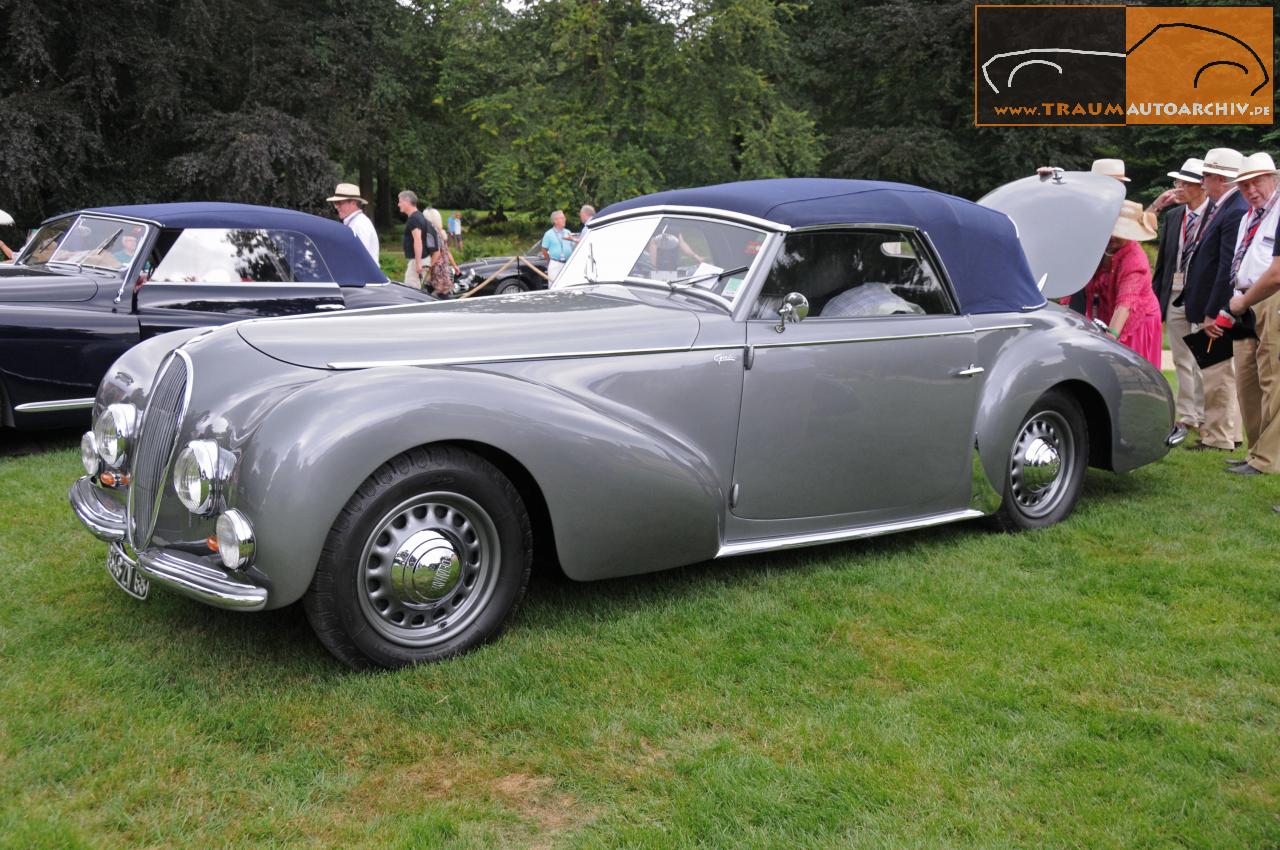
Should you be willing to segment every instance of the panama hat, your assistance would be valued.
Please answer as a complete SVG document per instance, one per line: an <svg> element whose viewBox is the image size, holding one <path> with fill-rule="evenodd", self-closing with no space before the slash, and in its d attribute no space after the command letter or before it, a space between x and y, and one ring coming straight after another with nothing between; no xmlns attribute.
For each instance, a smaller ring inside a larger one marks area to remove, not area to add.
<svg viewBox="0 0 1280 850"><path fill-rule="evenodd" d="M1125 201L1122 206L1119 217L1113 229L1112 236L1133 241L1147 241L1157 237L1157 232L1151 225L1148 218L1144 214L1143 207L1136 201Z"/></svg>
<svg viewBox="0 0 1280 850"><path fill-rule="evenodd" d="M1123 160L1119 159L1097 159L1091 164L1091 173L1112 177L1125 182L1131 182L1125 175L1125 164Z"/></svg>
<svg viewBox="0 0 1280 850"><path fill-rule="evenodd" d="M1246 157L1242 161L1238 175L1230 183L1241 183L1266 174L1278 174L1277 169L1271 156L1263 151Z"/></svg>
<svg viewBox="0 0 1280 850"><path fill-rule="evenodd" d="M1168 176L1185 182L1189 182L1198 184L1202 183L1204 161L1197 158L1188 158L1179 170L1168 172Z"/></svg>
<svg viewBox="0 0 1280 850"><path fill-rule="evenodd" d="M349 183L340 183L336 186L334 195L326 199L326 202L333 203L344 200L354 200L362 204L367 204L367 202L361 195L360 189L357 185Z"/></svg>
<svg viewBox="0 0 1280 850"><path fill-rule="evenodd" d="M1205 156L1202 170L1204 174L1213 174L1230 178L1235 178L1242 164L1243 156L1240 152L1229 148L1211 149Z"/></svg>

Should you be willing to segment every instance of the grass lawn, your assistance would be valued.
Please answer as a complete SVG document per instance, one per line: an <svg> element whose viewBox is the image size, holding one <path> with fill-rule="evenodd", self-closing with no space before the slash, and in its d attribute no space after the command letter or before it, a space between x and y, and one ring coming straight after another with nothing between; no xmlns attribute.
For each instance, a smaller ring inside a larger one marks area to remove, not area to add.
<svg viewBox="0 0 1280 850"><path fill-rule="evenodd" d="M352 675L323 653L298 609L247 616L212 610L157 589L141 604L117 590L104 571L105 547L78 527L64 497L80 466L71 436L19 450L8 434L0 445L0 571L7 585L0 606L0 847L750 848L1274 848L1280 846L1280 515L1280 479L1225 476L1221 458L1176 450L1164 462L1124 477L1091 471L1082 505L1065 524L1037 533L1005 537L968 524L843 545L714 563L633 579L584 585L537 575L513 628L498 642L453 662L389 674Z"/></svg>

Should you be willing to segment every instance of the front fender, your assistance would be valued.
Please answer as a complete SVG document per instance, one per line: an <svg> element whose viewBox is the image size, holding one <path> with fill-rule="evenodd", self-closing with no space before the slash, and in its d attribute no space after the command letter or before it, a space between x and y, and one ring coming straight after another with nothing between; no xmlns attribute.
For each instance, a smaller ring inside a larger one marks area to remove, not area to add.
<svg viewBox="0 0 1280 850"><path fill-rule="evenodd" d="M1165 443L1173 423L1173 398L1166 379L1141 356L1107 337L1087 329L1072 316L1048 314L1031 320L1032 327L1002 339L994 333L979 341L981 362L991 363L979 400L975 432L983 466L991 482L1002 492L1008 465L1008 451L1025 416L1039 397L1057 385L1076 396L1093 427L1105 427L1108 440L1103 455L1093 454L1094 465L1124 473L1163 457L1170 447Z"/></svg>
<svg viewBox="0 0 1280 850"><path fill-rule="evenodd" d="M418 445L463 440L487 444L517 459L538 483L549 509L561 566L572 579L588 580L660 569L713 558L721 540L717 507L725 500L710 463L694 448L638 422L622 421L617 414L537 383L478 368L383 367L335 374L296 391L266 415L244 447L238 471L237 506L253 520L258 538L257 566L272 580L271 608L299 599L311 581L326 535L355 489L382 463Z"/></svg>

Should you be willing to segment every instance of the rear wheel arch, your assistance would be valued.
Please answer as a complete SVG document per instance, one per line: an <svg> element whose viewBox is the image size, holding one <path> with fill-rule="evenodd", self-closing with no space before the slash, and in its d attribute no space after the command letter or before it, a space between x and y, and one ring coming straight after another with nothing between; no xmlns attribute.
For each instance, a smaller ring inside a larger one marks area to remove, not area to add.
<svg viewBox="0 0 1280 850"><path fill-rule="evenodd" d="M1114 465L1112 446L1113 424L1111 414L1101 394L1087 382L1078 380L1067 380L1049 388L1069 394L1079 405L1084 416L1088 431L1089 447L1088 466L1111 471Z"/></svg>

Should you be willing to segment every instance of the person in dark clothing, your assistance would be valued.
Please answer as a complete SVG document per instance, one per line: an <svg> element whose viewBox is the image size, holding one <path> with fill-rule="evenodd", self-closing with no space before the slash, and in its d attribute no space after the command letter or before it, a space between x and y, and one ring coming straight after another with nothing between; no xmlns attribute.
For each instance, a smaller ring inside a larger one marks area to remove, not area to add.
<svg viewBox="0 0 1280 850"><path fill-rule="evenodd" d="M1199 430L1204 418L1204 407L1202 375L1193 355L1182 338L1192 331L1181 307L1169 309L1171 301L1180 301L1185 285L1186 273L1209 202L1202 185L1202 159L1190 158L1184 164L1180 170L1169 172L1175 187L1159 197L1149 210L1156 212L1164 199L1174 203L1160 219L1160 240L1153 280L1153 288L1158 299L1177 378L1176 427L1185 430Z"/></svg>
<svg viewBox="0 0 1280 850"><path fill-rule="evenodd" d="M424 259L428 260L439 248L435 230L427 221L422 212L418 210L416 193L406 190L399 193L398 206L401 212L407 216L403 246L406 259L405 284L417 288L422 288L425 280L423 267Z"/></svg>
<svg viewBox="0 0 1280 850"><path fill-rule="evenodd" d="M1209 151L1204 158L1203 185L1210 203L1188 267L1182 302L1188 323L1194 328L1204 324L1207 335L1216 336L1222 332L1213 324L1218 312L1227 307L1232 295L1232 266L1239 223L1248 205L1232 183L1244 158L1237 150L1222 148ZM1198 445L1187 447L1192 450L1233 450L1243 437L1237 400L1235 375L1231 359L1203 370L1205 418Z"/></svg>

